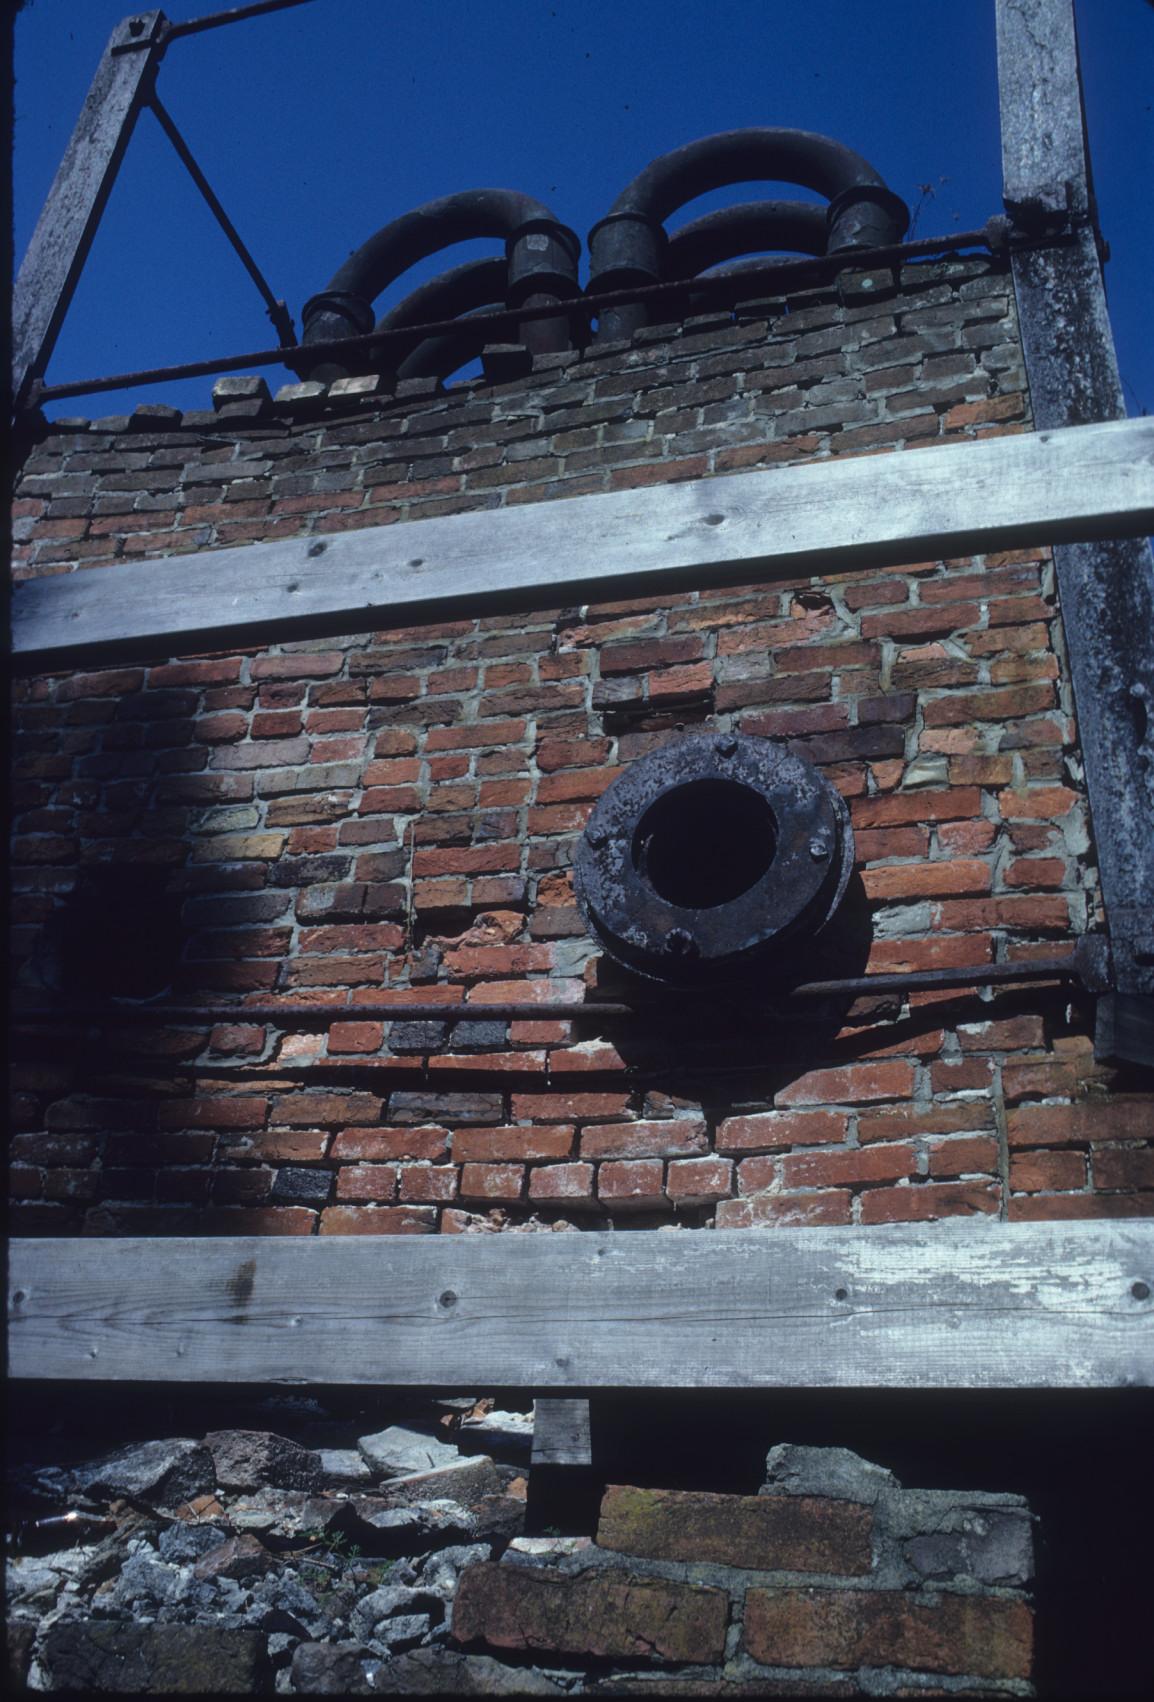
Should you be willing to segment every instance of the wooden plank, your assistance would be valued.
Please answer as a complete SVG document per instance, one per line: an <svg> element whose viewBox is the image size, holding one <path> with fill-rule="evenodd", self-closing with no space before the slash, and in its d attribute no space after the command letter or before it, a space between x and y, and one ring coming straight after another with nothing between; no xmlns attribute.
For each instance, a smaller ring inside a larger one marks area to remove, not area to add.
<svg viewBox="0 0 1154 1702"><path fill-rule="evenodd" d="M1073 0L995 0L1004 197L1007 210L1026 229L1062 226L1071 215L1084 214L1088 206L1087 170Z"/></svg>
<svg viewBox="0 0 1154 1702"><path fill-rule="evenodd" d="M154 656L325 632L359 631L498 606L524 607L637 588L641 581L704 584L847 570L1060 540L1130 535L1154 525L1154 420L1142 419L1073 430L958 443L875 457L861 457L411 522L339 534L328 540L302 538L130 563L20 583L13 592L14 655L27 666L146 651Z"/></svg>
<svg viewBox="0 0 1154 1702"><path fill-rule="evenodd" d="M1136 1386L1154 1381L1154 1225L1154 1220L1020 1224L970 1220L870 1228L560 1236L15 1240L9 1249L9 1372L19 1378L517 1387L570 1396L600 1388L806 1387L977 1388Z"/></svg>
<svg viewBox="0 0 1154 1702"><path fill-rule="evenodd" d="M997 0L1005 206L1021 229L1061 223L1069 232L1061 243L1011 248L1011 263L1035 427L1046 432L1125 418L1126 410L1109 321L1089 175L1072 0ZM1154 767L1151 763L1150 705L1154 703L1154 559L1147 539L1057 541L1055 567L1085 770L1118 1005L1098 1022L1098 1056L1148 1063L1154 1011Z"/></svg>
<svg viewBox="0 0 1154 1702"><path fill-rule="evenodd" d="M545 1466L572 1468L590 1467L592 1462L590 1403L586 1398L569 1399L540 1399L535 1402L531 1462L534 1468Z"/></svg>
<svg viewBox="0 0 1154 1702"><path fill-rule="evenodd" d="M94 77L67 148L38 221L15 284L13 311L13 398L18 400L30 379L40 376L46 367L152 77L163 50L163 13L157 10L138 13L122 20L113 32Z"/></svg>

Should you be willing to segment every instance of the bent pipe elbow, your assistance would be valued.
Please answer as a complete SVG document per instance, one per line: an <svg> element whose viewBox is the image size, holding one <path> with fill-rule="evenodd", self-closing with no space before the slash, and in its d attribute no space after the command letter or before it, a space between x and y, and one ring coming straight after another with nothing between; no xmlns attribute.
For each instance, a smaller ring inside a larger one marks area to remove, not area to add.
<svg viewBox="0 0 1154 1702"><path fill-rule="evenodd" d="M669 237L665 263L666 277L671 280L691 278L714 266L753 253L788 252L820 256L827 252L827 209L814 203L775 201L748 202L707 214L683 226Z"/></svg>
<svg viewBox="0 0 1154 1702"><path fill-rule="evenodd" d="M419 285L377 321L376 331L395 331L504 307L507 287L507 261L495 256L458 265ZM434 376L443 379L473 353L477 335L441 333L414 343L405 338L382 353L381 364L399 379ZM450 365L445 364L453 351L461 351Z"/></svg>
<svg viewBox="0 0 1154 1702"><path fill-rule="evenodd" d="M824 253L899 242L908 225L908 209L863 156L830 138L811 132L783 128L753 127L697 139L654 160L623 189L607 215L589 233L591 293L659 282L668 274L664 220L680 206L702 194L742 181L769 179L795 183L824 195L829 202ZM609 313L597 336L624 334L645 322L644 308L638 306Z"/></svg>
<svg viewBox="0 0 1154 1702"><path fill-rule="evenodd" d="M499 189L466 191L423 204L378 230L337 270L324 291L310 299L303 308L303 345L365 334L374 328L373 301L398 277L417 262L457 242L486 236L505 239L508 280L502 292L513 306L526 296L548 290L560 298L577 293L577 266L580 244L575 234L557 220L546 205L521 192ZM345 369L334 359L314 369L315 376L343 376Z"/></svg>

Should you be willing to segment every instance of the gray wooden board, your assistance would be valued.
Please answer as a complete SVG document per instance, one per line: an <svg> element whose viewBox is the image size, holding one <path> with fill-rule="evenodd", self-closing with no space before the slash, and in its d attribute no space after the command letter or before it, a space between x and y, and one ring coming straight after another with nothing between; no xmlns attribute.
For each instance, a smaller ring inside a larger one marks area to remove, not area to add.
<svg viewBox="0 0 1154 1702"><path fill-rule="evenodd" d="M1007 210L1027 228L1060 224L1067 213L1084 214L1089 202L1073 0L995 0L1004 195Z"/></svg>
<svg viewBox="0 0 1154 1702"><path fill-rule="evenodd" d="M1154 525L1154 419L1135 420L952 444L880 456L841 458L722 477L367 528L324 539L293 539L128 563L19 583L13 595L13 648L17 662L42 666L144 646L156 656L324 632L349 632L458 614L497 603L527 607L585 593L603 596L688 575L700 584L882 566L1034 543L1140 534Z"/></svg>
<svg viewBox="0 0 1154 1702"><path fill-rule="evenodd" d="M137 113L162 50L161 11L147 11L125 19L115 28L99 65L30 242L15 285L13 308L13 395L18 397L28 376L39 376L46 366L134 126Z"/></svg>
<svg viewBox="0 0 1154 1702"><path fill-rule="evenodd" d="M592 1462L590 1402L583 1398L538 1399L535 1403L531 1461L532 1466L588 1467Z"/></svg>
<svg viewBox="0 0 1154 1702"><path fill-rule="evenodd" d="M573 1394L601 1388L788 1387L980 1388L1138 1386L1154 1380L1154 1220L1017 1224L970 1220L870 1228L670 1233L575 1233L559 1236L15 1240L9 1249L10 1372L20 1378L516 1387Z"/></svg>

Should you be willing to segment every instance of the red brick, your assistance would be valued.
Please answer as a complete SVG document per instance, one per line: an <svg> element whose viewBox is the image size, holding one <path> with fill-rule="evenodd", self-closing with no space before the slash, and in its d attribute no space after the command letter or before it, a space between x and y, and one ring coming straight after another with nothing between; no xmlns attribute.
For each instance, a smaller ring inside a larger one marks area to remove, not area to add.
<svg viewBox="0 0 1154 1702"><path fill-rule="evenodd" d="M882 1062L815 1070L802 1075L775 1095L775 1102L784 1106L839 1103L853 1104L888 1099L909 1098L913 1093L914 1073L911 1065L899 1062Z"/></svg>
<svg viewBox="0 0 1154 1702"><path fill-rule="evenodd" d="M717 1228L745 1228L772 1225L783 1227L804 1227L824 1225L845 1225L851 1221L851 1195L847 1190L830 1190L818 1193L781 1195L760 1194L747 1198L719 1202L716 1214Z"/></svg>
<svg viewBox="0 0 1154 1702"><path fill-rule="evenodd" d="M656 1121L587 1126L581 1134L580 1155L583 1159L635 1159L669 1156L697 1156L708 1152L708 1135L703 1118L681 1117Z"/></svg>
<svg viewBox="0 0 1154 1702"><path fill-rule="evenodd" d="M1003 820L1059 820L1070 812L1080 801L1078 794L1063 785L1002 791L998 796L998 804Z"/></svg>
<svg viewBox="0 0 1154 1702"><path fill-rule="evenodd" d="M594 1189L594 1167L586 1163L564 1163L547 1165L530 1170L529 1191L531 1200L538 1203L564 1205L570 1208L593 1206L597 1204Z"/></svg>
<svg viewBox="0 0 1154 1702"><path fill-rule="evenodd" d="M1077 1085L1077 1075L1071 1063L1050 1057L1040 1059L1006 1059L1001 1069L1003 1096L1007 1104L1015 1104L1025 1099L1071 1097Z"/></svg>
<svg viewBox="0 0 1154 1702"><path fill-rule="evenodd" d="M604 1492L596 1535L597 1547L615 1552L665 1561L720 1565L760 1571L789 1571L848 1575L867 1574L871 1568L872 1509L849 1502L800 1496L750 1496L609 1485Z"/></svg>
<svg viewBox="0 0 1154 1702"><path fill-rule="evenodd" d="M598 1119L609 1117L625 1117L628 1113L630 1095L621 1093L552 1093L548 1094L514 1094L512 1100L513 1117L553 1123L558 1117L575 1120Z"/></svg>
<svg viewBox="0 0 1154 1702"><path fill-rule="evenodd" d="M1154 1200L1150 1194L1138 1193L1075 1193L1014 1195L1008 1200L1007 1214L1010 1221L1062 1221L1128 1218L1148 1218L1154 1215Z"/></svg>
<svg viewBox="0 0 1154 1702"><path fill-rule="evenodd" d="M397 1168L388 1164L368 1164L344 1167L337 1175L336 1198L341 1201L367 1201L390 1202L397 1196Z"/></svg>
<svg viewBox="0 0 1154 1702"><path fill-rule="evenodd" d="M276 1120L295 1126L316 1124L326 1126L349 1124L371 1125L381 1122L382 1102L379 1097L363 1093L325 1093L320 1091L277 1096L274 1114Z"/></svg>
<svg viewBox="0 0 1154 1702"><path fill-rule="evenodd" d="M871 1190L862 1196L861 1222L866 1223L928 1221L946 1217L997 1213L1000 1202L1000 1188L995 1182L948 1183L944 1182Z"/></svg>
<svg viewBox="0 0 1154 1702"><path fill-rule="evenodd" d="M979 859L949 858L931 862L926 861L865 869L861 876L867 896L874 901L902 900L928 896L952 896L958 894L989 892L992 874L989 864Z"/></svg>
<svg viewBox="0 0 1154 1702"><path fill-rule="evenodd" d="M545 1651L594 1657L678 1663L717 1661L724 1651L729 1599L723 1590L621 1573L592 1572L568 1577L534 1568L484 1563L468 1567L462 1574L453 1608L452 1637L459 1644L483 1642L492 1648Z"/></svg>
<svg viewBox="0 0 1154 1702"><path fill-rule="evenodd" d="M920 1671L1027 1680L1032 1666L1032 1613L1024 1601L1002 1597L944 1594L919 1598L900 1591L754 1590L746 1597L745 1644L753 1658L775 1666L801 1667L830 1666L839 1669L892 1666Z"/></svg>
<svg viewBox="0 0 1154 1702"><path fill-rule="evenodd" d="M1116 1099L1089 1101L1073 1105L1030 1105L1016 1107L1007 1114L1009 1143L1012 1147L1034 1146L1044 1147L1094 1142L1148 1139L1154 1126L1154 1099Z"/></svg>
<svg viewBox="0 0 1154 1702"><path fill-rule="evenodd" d="M723 1153L744 1153L770 1151L796 1145L839 1143L845 1140L848 1128L848 1116L844 1113L817 1111L792 1112L783 1110L748 1114L725 1119L717 1128L716 1149Z"/></svg>
<svg viewBox="0 0 1154 1702"><path fill-rule="evenodd" d="M1074 1191L1086 1187L1086 1157L1079 1151L1058 1151L1016 1152L1010 1158L1010 1187L1014 1192L1033 1193L1047 1191ZM1101 1185L1096 1170L1096 1181Z"/></svg>
<svg viewBox="0 0 1154 1702"><path fill-rule="evenodd" d="M469 1163L464 1166L461 1174L460 1193L463 1198L504 1201L520 1200L524 1188L525 1168L519 1164L485 1163Z"/></svg>
<svg viewBox="0 0 1154 1702"><path fill-rule="evenodd" d="M733 1192L733 1162L716 1156L707 1157L673 1160L668 1167L667 1191L670 1199L675 1205L692 1206L708 1204L729 1197Z"/></svg>
<svg viewBox="0 0 1154 1702"><path fill-rule="evenodd" d="M917 790L906 793L895 793L858 800L850 806L854 827L881 827L913 822L933 823L945 820L968 819L979 816L981 807L981 794L978 788L958 786L944 791Z"/></svg>
<svg viewBox="0 0 1154 1702"><path fill-rule="evenodd" d="M999 1161L999 1148L995 1138L987 1135L964 1135L959 1137L938 1140L932 1143L929 1158L929 1175L935 1179L957 1177L979 1173L996 1174Z"/></svg>
<svg viewBox="0 0 1154 1702"><path fill-rule="evenodd" d="M439 1166L411 1165L402 1168L399 1173L399 1197L404 1202L439 1202L455 1199L458 1189L458 1171L455 1165Z"/></svg>
<svg viewBox="0 0 1154 1702"><path fill-rule="evenodd" d="M1092 1161L1095 1187L1099 1189L1154 1189L1154 1147L1135 1148L1121 1147L1094 1152Z"/></svg>
<svg viewBox="0 0 1154 1702"><path fill-rule="evenodd" d="M368 1021L333 1023L329 1031L328 1048L330 1053L342 1053L369 1054L377 1052L383 1044L384 1025L380 1022Z"/></svg>
<svg viewBox="0 0 1154 1702"><path fill-rule="evenodd" d="M931 1088L935 1095L944 1095L976 1091L983 1092L990 1089L993 1081L993 1066L990 1058L978 1056L957 1060L938 1060L933 1063L930 1070Z"/></svg>
<svg viewBox="0 0 1154 1702"><path fill-rule="evenodd" d="M436 1229L437 1211L434 1207L408 1206L349 1206L338 1205L327 1207L320 1213L319 1234L356 1235L433 1233Z"/></svg>
<svg viewBox="0 0 1154 1702"><path fill-rule="evenodd" d="M976 1023L962 1024L957 1030L962 1051L1006 1051L1041 1047L1045 1041L1045 1023L1039 1015L1024 1015L1019 1017Z"/></svg>
<svg viewBox="0 0 1154 1702"><path fill-rule="evenodd" d="M1006 866L1001 876L1006 886L1015 887L1053 889L1066 885L1068 871L1066 861L1061 858L1029 857L1018 859Z"/></svg>
<svg viewBox="0 0 1154 1702"><path fill-rule="evenodd" d="M449 1132L438 1127L422 1128L370 1129L352 1129L343 1131L334 1138L331 1156L337 1160L391 1161L396 1160L427 1160L435 1162L448 1154Z"/></svg>
<svg viewBox="0 0 1154 1702"><path fill-rule="evenodd" d="M459 1162L525 1161L567 1159L573 1154L574 1128L572 1124L537 1125L530 1126L509 1126L479 1129L457 1129L453 1136L453 1156Z"/></svg>
<svg viewBox="0 0 1154 1702"><path fill-rule="evenodd" d="M895 1180L913 1174L916 1167L916 1151L910 1144L898 1143L891 1145L873 1145L861 1148L787 1155L779 1161L783 1185L786 1189L848 1185Z"/></svg>
<svg viewBox="0 0 1154 1702"><path fill-rule="evenodd" d="M603 1204L612 1209L657 1209L668 1204L663 1187L663 1165L661 1159L641 1159L637 1160L607 1162L599 1166L597 1177L598 1195Z"/></svg>
<svg viewBox="0 0 1154 1702"><path fill-rule="evenodd" d="M212 1029L209 1042L211 1051L224 1056L259 1054L263 1050L267 1031L262 1027L240 1024L218 1024Z"/></svg>
<svg viewBox="0 0 1154 1702"><path fill-rule="evenodd" d="M888 638L899 642L909 638L948 637L951 633L979 625L981 612L977 602L936 605L862 617L861 630L864 638Z"/></svg>

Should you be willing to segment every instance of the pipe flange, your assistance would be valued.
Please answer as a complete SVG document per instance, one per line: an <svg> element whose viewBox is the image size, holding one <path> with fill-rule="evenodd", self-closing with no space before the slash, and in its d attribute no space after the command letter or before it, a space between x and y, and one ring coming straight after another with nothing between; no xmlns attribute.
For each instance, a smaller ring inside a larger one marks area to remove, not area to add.
<svg viewBox="0 0 1154 1702"><path fill-rule="evenodd" d="M862 183L844 190L832 199L827 210L827 253L832 253L861 248L885 247L900 243L910 223L909 208L900 197L883 185Z"/></svg>
<svg viewBox="0 0 1154 1702"><path fill-rule="evenodd" d="M853 866L853 840L845 803L812 763L778 743L747 735L721 733L683 737L632 764L603 795L592 813L573 860L577 901L590 934L615 961L647 978L678 985L735 978L801 934L815 935L827 924L843 897Z"/></svg>

